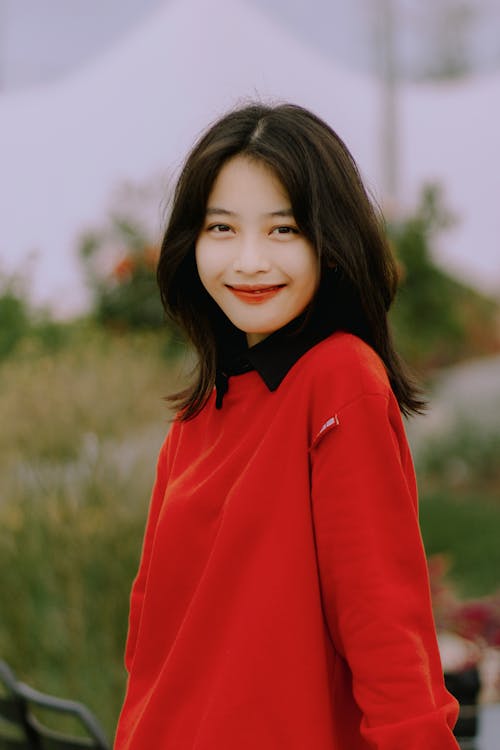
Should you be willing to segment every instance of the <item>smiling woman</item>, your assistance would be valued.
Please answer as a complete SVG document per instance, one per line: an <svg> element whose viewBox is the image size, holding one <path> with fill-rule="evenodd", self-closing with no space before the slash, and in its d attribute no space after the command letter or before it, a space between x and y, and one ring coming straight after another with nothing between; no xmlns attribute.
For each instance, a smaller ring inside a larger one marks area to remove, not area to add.
<svg viewBox="0 0 500 750"><path fill-rule="evenodd" d="M305 750L422 750L458 750L452 731L458 707L444 685L432 614L426 562L418 525L415 474L400 412L416 412L423 403L392 346L386 315L396 289L396 265L353 160L337 133L312 113L292 104L269 107L257 103L228 114L209 129L190 153L179 180L161 250L158 278L165 309L181 325L200 356L197 382L174 398L180 407L160 453L139 571L132 587L129 630L125 658L130 678L116 736L116 750L143 750L150 747L205 750Z"/></svg>
<svg viewBox="0 0 500 750"><path fill-rule="evenodd" d="M235 157L225 164L214 184L208 200L205 222L196 242L196 263L202 284L231 322L239 329L245 332L250 346L257 343L301 314L313 298L319 283L318 257L310 241L300 232L294 219L289 197L283 187L268 167L257 161L243 157ZM283 219L287 219L287 225L279 222Z"/></svg>

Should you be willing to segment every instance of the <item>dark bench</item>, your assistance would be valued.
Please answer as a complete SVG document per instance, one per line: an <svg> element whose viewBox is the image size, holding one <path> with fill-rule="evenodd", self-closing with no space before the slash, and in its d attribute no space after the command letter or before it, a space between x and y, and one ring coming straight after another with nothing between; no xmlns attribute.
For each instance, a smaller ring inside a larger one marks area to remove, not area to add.
<svg viewBox="0 0 500 750"><path fill-rule="evenodd" d="M17 680L13 672L5 662L0 661L0 750L81 750L85 748L89 750L110 750L110 746L99 723L90 711L81 703L62 699L40 692ZM69 732L58 729L57 731L47 726L46 721L52 725L54 718L61 720L62 716L69 717L81 729L81 733L77 730Z"/></svg>

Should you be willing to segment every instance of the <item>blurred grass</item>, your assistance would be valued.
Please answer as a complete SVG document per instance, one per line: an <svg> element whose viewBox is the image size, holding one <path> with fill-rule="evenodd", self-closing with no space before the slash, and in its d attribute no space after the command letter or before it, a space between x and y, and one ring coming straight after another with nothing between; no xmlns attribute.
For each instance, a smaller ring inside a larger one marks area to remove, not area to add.
<svg viewBox="0 0 500 750"><path fill-rule="evenodd" d="M494 592L500 585L500 430L458 416L452 427L428 437L418 454L416 465L420 491L420 521L427 554L445 553L450 559L452 576L458 592L464 597L475 597Z"/></svg>
<svg viewBox="0 0 500 750"><path fill-rule="evenodd" d="M127 625L130 584L136 571L158 450L169 425L169 413L161 398L179 385L184 361L165 357L166 334L145 334L118 336L87 326L73 333L71 341L51 353L37 342L27 339L14 355L0 364L0 656L8 661L22 679L44 691L84 702L94 710L112 737L125 686L123 652Z"/></svg>
<svg viewBox="0 0 500 750"><path fill-rule="evenodd" d="M98 462L87 475L73 484L72 492L62 491L56 481L49 486L41 484L37 491L19 484L7 502L0 504L0 523L2 534L0 546L1 592L0 652L24 680L48 692L84 701L94 710L111 735L124 687L122 660L127 621L129 588L137 563L147 501L147 487L152 480L152 468L133 464L121 477L112 466Z"/></svg>
<svg viewBox="0 0 500 750"><path fill-rule="evenodd" d="M16 355L0 364L0 461L21 456L27 459L69 460L79 455L85 435L94 434L100 438L119 436L157 419L165 419L165 410L160 398L170 390L171 375L163 353L167 345L158 333L113 335L94 327L84 327L73 335L71 343L54 353L30 339L25 340Z"/></svg>
<svg viewBox="0 0 500 750"><path fill-rule="evenodd" d="M479 489L483 496L497 498L497 503L500 508L500 429L472 422L469 418L457 418L451 430L438 432L426 440L418 455L418 468L425 480L426 486L432 489L447 487L452 490L454 495L475 492L477 502ZM495 414L495 405L491 404L492 413Z"/></svg>
<svg viewBox="0 0 500 750"><path fill-rule="evenodd" d="M464 597L476 597L492 593L500 587L500 504L498 496L470 492L458 495L445 489L421 493L420 506L420 522L427 555L445 553L451 560L451 577L455 583L458 593Z"/></svg>

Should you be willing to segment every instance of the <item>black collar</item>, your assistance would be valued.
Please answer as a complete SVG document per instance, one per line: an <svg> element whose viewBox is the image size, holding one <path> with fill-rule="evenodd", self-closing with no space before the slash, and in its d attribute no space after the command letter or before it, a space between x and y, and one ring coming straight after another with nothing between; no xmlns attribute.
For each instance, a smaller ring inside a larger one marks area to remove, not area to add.
<svg viewBox="0 0 500 750"><path fill-rule="evenodd" d="M220 361L216 374L216 408L221 409L224 396L229 387L229 377L250 371L256 370L270 391L275 391L293 366L309 349L332 333L333 329L331 324L321 322L314 316L307 322L305 311L285 326L274 332L252 347L247 347L245 336Z"/></svg>

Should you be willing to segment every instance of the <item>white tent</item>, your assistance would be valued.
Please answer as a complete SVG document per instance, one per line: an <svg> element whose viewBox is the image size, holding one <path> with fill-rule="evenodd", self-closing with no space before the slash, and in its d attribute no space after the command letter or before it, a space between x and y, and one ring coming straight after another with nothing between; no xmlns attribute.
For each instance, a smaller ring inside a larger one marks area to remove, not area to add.
<svg viewBox="0 0 500 750"><path fill-rule="evenodd" d="M112 190L123 181L144 181L151 175L168 175L178 167L187 149L206 124L228 108L250 98L294 101L310 108L329 121L349 145L371 190L380 198L380 84L374 80L339 68L281 27L276 19L238 0L177 0L169 3L104 56L57 84L0 97L0 269L18 268L29 251L39 251L31 283L36 301L47 300L60 312L74 312L85 303L85 293L76 255L76 240L80 232L102 222ZM450 206L462 221L439 250L446 262L486 288L500 288L500 218L497 206L500 189L498 134L500 130L500 77L457 84L406 87L401 96L401 203L411 204L423 181L436 179L443 183Z"/></svg>

